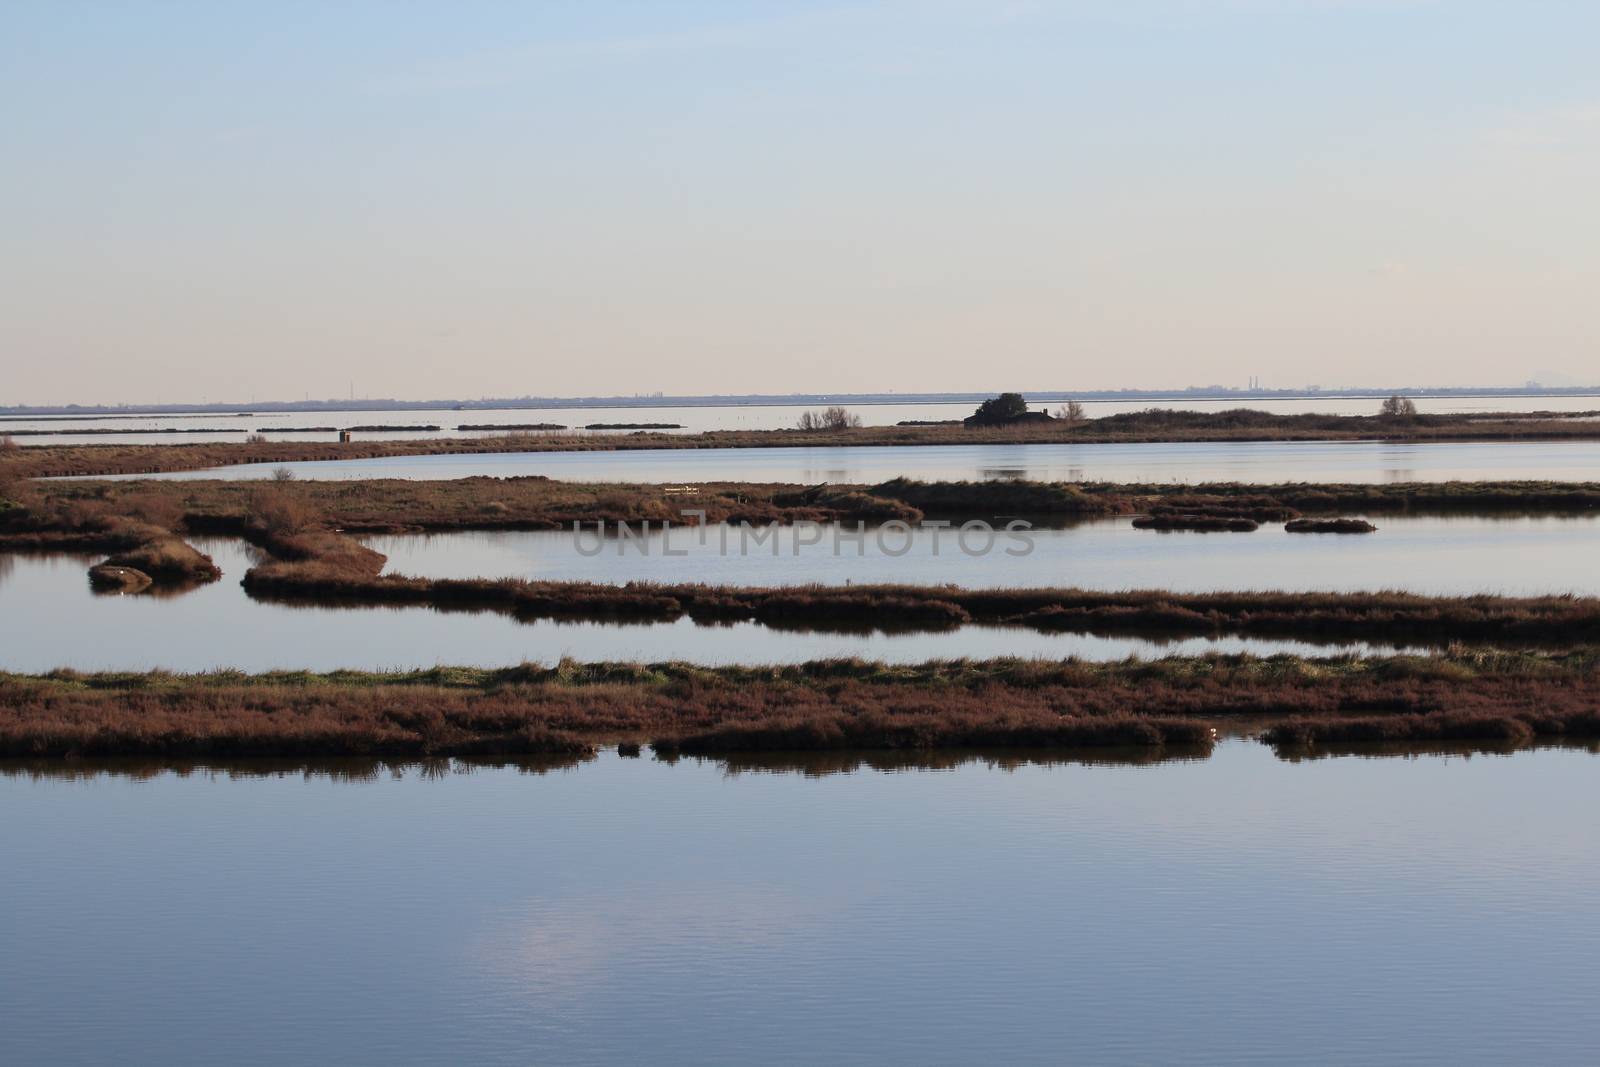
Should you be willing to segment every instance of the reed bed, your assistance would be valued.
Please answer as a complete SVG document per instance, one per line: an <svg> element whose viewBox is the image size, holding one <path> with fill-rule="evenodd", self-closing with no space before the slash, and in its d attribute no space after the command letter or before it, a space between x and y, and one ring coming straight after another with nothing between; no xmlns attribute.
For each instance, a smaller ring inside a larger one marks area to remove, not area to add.
<svg viewBox="0 0 1600 1067"><path fill-rule="evenodd" d="M172 501L154 497L143 504L130 500L125 513L114 513L104 507L81 501L55 501L44 507L33 501L26 505L0 510L0 551L59 551L111 555L90 574L98 588L143 589L153 584L166 586L195 584L217 580L222 574L210 558L185 542L173 529L181 522L181 512Z"/></svg>
<svg viewBox="0 0 1600 1067"><path fill-rule="evenodd" d="M1072 747L1205 749L1220 724L1289 722L1262 735L1270 744L1302 743L1383 721L1397 738L1419 721L1449 722L1450 738L1600 737L1600 699L1593 653L1560 656L1513 654L1379 660L1205 657L1107 664L1013 660L935 662L909 667L840 659L785 667L704 668L683 664L563 664L490 670L443 668L407 673L137 674L0 675L0 757L31 759L150 756L177 759L354 756L376 758L582 756L609 742L648 743L661 755L810 750L914 751L997 746L1022 749Z"/></svg>
<svg viewBox="0 0 1600 1067"><path fill-rule="evenodd" d="M249 595L266 599L371 605L407 604L456 609L498 610L523 618L671 620L687 616L706 623L751 620L775 626L848 629L944 628L969 624L1012 625L1053 632L1184 635L1236 634L1329 641L1440 645L1456 642L1538 644L1556 648L1600 643L1600 599L1574 596L1510 597L1495 596L1435 597L1399 592L1235 592L1183 593L1166 590L1099 591L1070 588L969 589L947 586L888 585L749 587L631 583L623 585L507 579L435 579L378 574L383 562L365 557L359 566L334 566L324 559L267 562L249 570L242 581Z"/></svg>
<svg viewBox="0 0 1600 1067"><path fill-rule="evenodd" d="M1381 485L1171 486L1105 483L927 482L897 479L871 486L803 486L779 483L698 483L678 486L570 483L535 477L501 479L479 477L440 481L386 479L345 482L295 481L272 484L278 497L315 514L327 525L358 532L571 528L572 524L685 523L685 508L704 513L706 522L752 523L920 521L924 519L1002 521L1020 516L1041 525L1136 513L1162 517L1204 516L1277 523L1308 515L1335 517L1387 514L1588 514L1600 509L1600 483L1509 482ZM261 482L34 481L0 478L0 549L16 534L73 530L73 522L57 518L74 509L117 515L161 504L172 522L196 532L230 532L252 517L260 502Z"/></svg>
<svg viewBox="0 0 1600 1067"><path fill-rule="evenodd" d="M109 567L130 569L146 575L158 584L195 583L211 582L220 578L222 573L210 557L178 538L170 535L159 535L112 556L103 564Z"/></svg>

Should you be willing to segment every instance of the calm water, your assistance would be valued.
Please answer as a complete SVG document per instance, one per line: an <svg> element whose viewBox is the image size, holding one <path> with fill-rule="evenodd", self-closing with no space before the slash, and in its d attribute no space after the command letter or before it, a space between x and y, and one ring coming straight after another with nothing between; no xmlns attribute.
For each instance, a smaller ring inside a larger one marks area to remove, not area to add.
<svg viewBox="0 0 1600 1067"><path fill-rule="evenodd" d="M485 409L477 411L392 411L201 415L182 417L118 418L113 420L54 417L24 420L0 420L0 433L25 429L205 429L259 432L284 440L334 440L336 434L287 432L293 427L380 425L400 427L433 425L441 428L427 437L479 436L481 431L459 431L461 425L544 423L579 428L593 423L680 423L684 432L792 428L806 407L782 405L735 405L719 407ZM1197 400L1184 398L1158 401L1089 401L1084 403L1091 418L1157 407L1179 410L1216 411L1245 407L1277 413L1374 414L1382 401L1378 399ZM1496 398L1445 397L1415 399L1421 413L1567 411L1600 410L1600 396L1500 397ZM851 409L868 426L892 425L905 420L936 421L960 419L973 413L974 403L854 405ZM71 435L17 438L23 444L116 442L156 443L240 440L242 432L226 433ZM407 431L385 431L367 435L378 439L411 437Z"/></svg>
<svg viewBox="0 0 1600 1067"><path fill-rule="evenodd" d="M1158 641L974 627L943 633L843 634L777 631L751 623L701 627L690 621L639 625L540 621L526 624L496 613L446 613L424 608L293 607L250 600L237 583L252 560L236 541L199 542L226 573L221 581L172 597L94 595L87 586L86 569L101 557L0 555L0 669L37 673L64 666L85 670L339 669L395 669L451 665L505 666L525 662L553 663L566 655L582 660L660 661L677 660L710 664L799 662L850 655L891 662L1007 656L1108 660L1213 652L1291 653L1313 655L1371 651L1368 646L1334 646L1237 638Z"/></svg>
<svg viewBox="0 0 1600 1067"><path fill-rule="evenodd" d="M612 481L645 483L713 481L875 483L899 476L928 480L985 480L1022 477L1030 480L1189 483L1236 481L1254 483L1317 482L1374 483L1465 480L1540 480L1583 481L1600 479L1600 442L1475 442L1418 444L1387 442L1221 442L700 449L439 455L234 466L153 476L170 479L267 477L284 466L301 478L336 480L383 478L441 479L543 475L565 481Z"/></svg>
<svg viewBox="0 0 1600 1067"><path fill-rule="evenodd" d="M698 582L757 585L861 582L948 583L977 587L1068 585L1092 588L1351 590L1398 588L1433 594L1600 592L1600 572L1593 565L1600 539L1600 518L1379 518L1379 533L1358 537L1291 535L1272 525L1250 534L1157 533L1133 530L1126 519L1097 521L1061 530L1035 530L1031 556L965 556L950 533L921 532L906 555L887 556L869 534L862 556L849 544L835 557L829 532L794 556L795 530L778 530L776 556L765 546L741 557L735 530L723 556L716 526L701 546L693 529L674 530L669 545L687 556L665 556L659 531L647 540L648 555L612 539L593 557L593 536L576 541L570 532L508 532L372 537L370 543L390 556L389 571L431 577L520 577L559 580ZM943 633L848 634L777 631L759 625L699 626L690 621L633 625L540 621L526 624L496 613L449 613L414 607L303 607L252 601L237 584L254 557L240 541L199 541L225 571L224 580L172 597L94 595L85 574L97 556L0 554L0 668L38 672L64 666L85 669L407 668L440 664L503 665L560 658L774 664L850 655L895 662L1007 655L1098 659L1220 652L1326 654L1372 648L1236 638L1157 641L976 626Z"/></svg>
<svg viewBox="0 0 1600 1067"><path fill-rule="evenodd" d="M177 1063L596 1064L1591 1063L1600 1014L1593 992L1600 979L1600 836L1593 833L1594 756L1557 749L1494 757L1279 762L1265 746L1231 741L1206 760L1140 767L1058 764L830 774L730 773L718 763L601 760L545 775L502 769L428 777L413 771L353 782L315 775L40 778L0 774L1 1063Z"/></svg>
<svg viewBox="0 0 1600 1067"><path fill-rule="evenodd" d="M1600 596L1600 516L1479 518L1375 516L1378 533L1356 536L1288 534L1276 523L1247 534L1136 531L1128 518L1097 520L1060 530L1033 530L1030 555L1007 555L1023 546L1000 535L989 553L973 557L962 551L955 531L920 530L910 543L898 535L868 533L863 545L835 540L832 526L806 533L788 527L759 545L734 527L681 528L632 542L570 532L494 532L376 537L368 542L390 556L389 572L431 577L515 577L558 580L696 582L743 585L876 583L955 584L969 587L1062 586L1103 589L1162 588L1189 591L1236 590L1362 590L1403 589L1435 595L1581 593ZM974 552L985 544L974 536L967 543ZM819 536L818 544L798 543Z"/></svg>

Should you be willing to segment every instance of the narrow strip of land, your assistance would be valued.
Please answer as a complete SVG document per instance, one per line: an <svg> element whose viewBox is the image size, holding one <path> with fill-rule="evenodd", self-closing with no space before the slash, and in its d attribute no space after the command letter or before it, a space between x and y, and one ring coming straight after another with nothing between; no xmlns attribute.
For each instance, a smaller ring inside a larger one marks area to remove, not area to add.
<svg viewBox="0 0 1600 1067"><path fill-rule="evenodd" d="M242 582L252 597L289 602L367 606L406 604L449 610L499 611L521 619L668 621L685 617L707 624L749 621L791 629L908 631L952 628L972 624L1019 626L1041 631L1141 636L1236 635L1331 642L1440 646L1455 642L1564 647L1600 644L1600 599L1589 597L1434 597L1398 592L1177 592L1169 590L1096 591L1073 588L968 589L950 586L894 585L744 587L650 583L613 584L537 581L510 578L440 579L380 574L385 557L348 539L319 534L307 538L258 538L279 557L249 569Z"/></svg>
<svg viewBox="0 0 1600 1067"><path fill-rule="evenodd" d="M1368 484L1188 485L998 481L933 483L898 478L875 485L847 486L717 482L674 485L560 482L541 477L500 479L479 477L454 480L377 479L347 482L121 481L0 482L0 549L13 537L81 534L109 517L154 515L195 532L227 532L265 506L300 512L305 521L354 532L570 529L573 524L751 523L918 521L922 519L998 521L1018 516L1039 523L1135 514L1209 516L1282 523L1303 515L1327 516L1417 514L1582 514L1600 511L1600 482L1525 481Z"/></svg>
<svg viewBox="0 0 1600 1067"><path fill-rule="evenodd" d="M1258 722L1270 742L1289 745L1352 739L1525 741L1600 736L1600 692L1593 653L1558 657L1508 654L1372 660L1212 657L1104 664L1008 660L940 662L902 668L848 660L788 667L698 667L681 664L572 664L492 670L441 668L407 674L100 674L0 675L0 757L40 758L137 756L187 758L360 756L402 758L583 754L611 742L648 743L664 753L862 749L1208 745L1218 723Z"/></svg>
<svg viewBox="0 0 1600 1067"><path fill-rule="evenodd" d="M981 427L952 424L795 430L734 430L681 434L654 432L573 434L556 432L511 434L497 437L316 442L251 441L178 444L83 444L12 448L1 460L17 475L31 477L117 475L195 470L229 465L448 454L523 452L855 446L862 447L959 445L1256 441L1409 441L1416 442L1600 440L1600 422L1591 413L1511 413L1386 416L1282 415L1246 410L1214 413L1155 410L1073 421L1061 420Z"/></svg>

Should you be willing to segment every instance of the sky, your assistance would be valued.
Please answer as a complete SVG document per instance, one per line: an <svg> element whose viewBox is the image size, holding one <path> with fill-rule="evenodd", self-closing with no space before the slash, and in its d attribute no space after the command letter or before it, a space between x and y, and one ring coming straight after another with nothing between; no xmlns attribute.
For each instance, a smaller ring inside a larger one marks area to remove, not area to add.
<svg viewBox="0 0 1600 1067"><path fill-rule="evenodd" d="M1268 387L1600 383L1600 5L1588 0L882 0L878 2L300 2L3 0L0 32L0 405L364 397L1039 390L1261 383Z"/></svg>

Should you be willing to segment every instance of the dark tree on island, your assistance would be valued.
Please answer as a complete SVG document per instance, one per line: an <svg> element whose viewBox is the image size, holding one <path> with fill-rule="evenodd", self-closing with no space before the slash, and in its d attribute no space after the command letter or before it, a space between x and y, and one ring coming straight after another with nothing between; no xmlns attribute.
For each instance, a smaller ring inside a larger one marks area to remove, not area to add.
<svg viewBox="0 0 1600 1067"><path fill-rule="evenodd" d="M1003 421L1018 418L1027 413L1028 407L1025 399L1020 393L1003 393L998 396L981 403L974 414L978 417L998 421Z"/></svg>
<svg viewBox="0 0 1600 1067"><path fill-rule="evenodd" d="M998 396L982 402L973 415L963 421L968 426L988 426L1005 425L1021 422L1044 422L1053 421L1046 412L1030 412L1025 398L1020 393L1003 393Z"/></svg>

